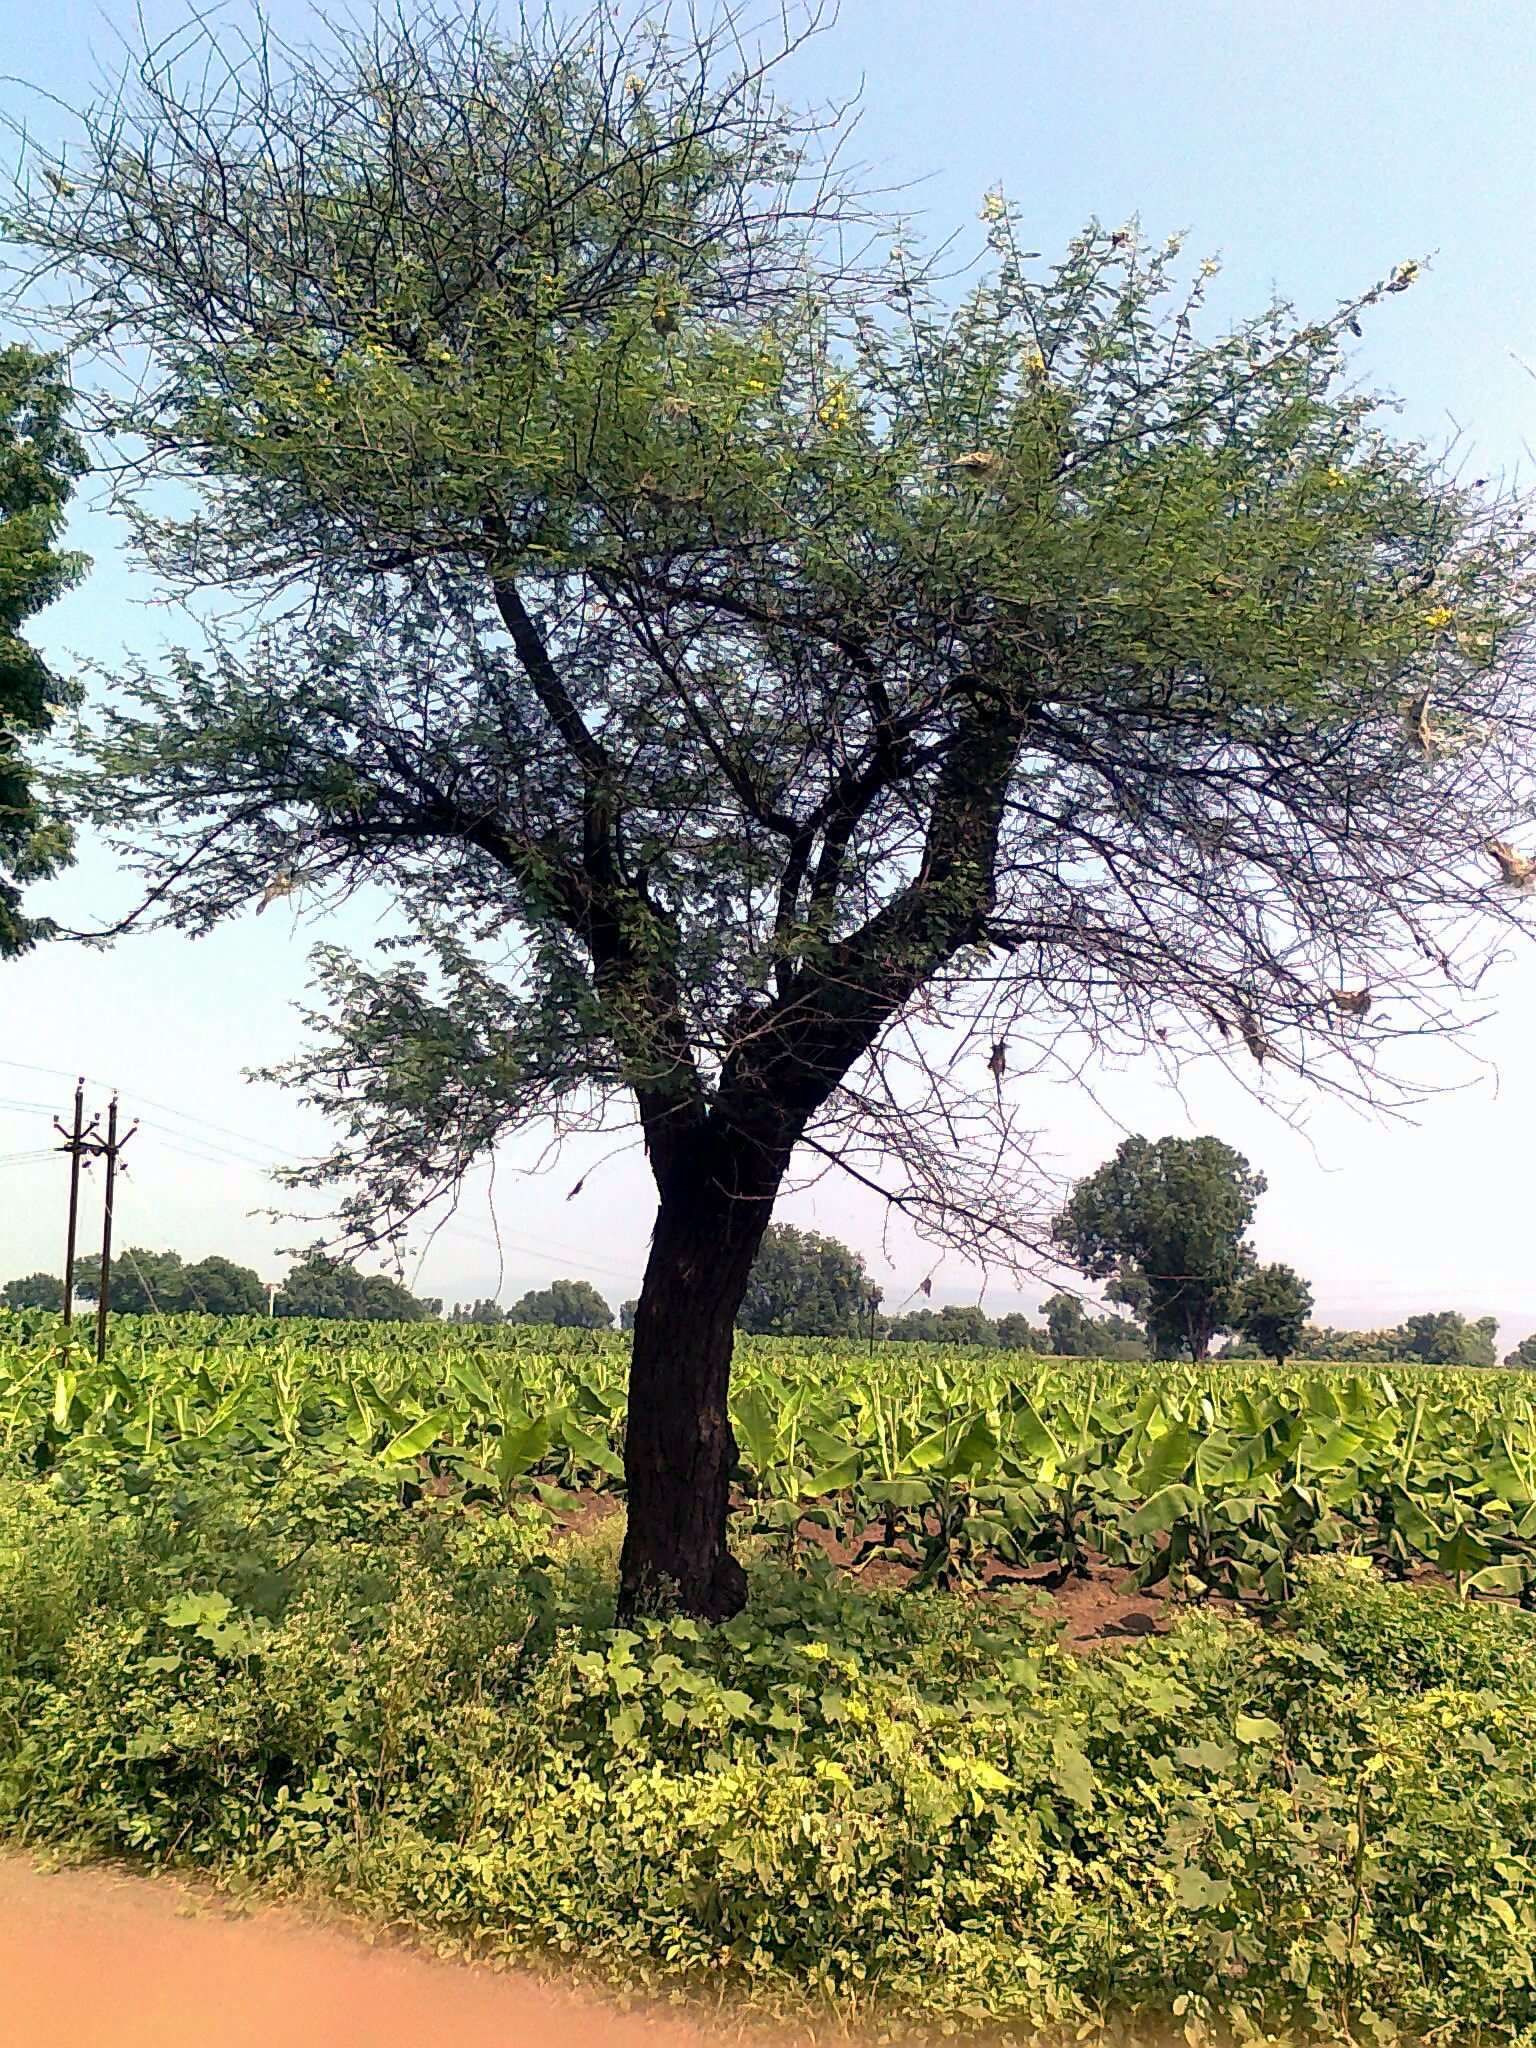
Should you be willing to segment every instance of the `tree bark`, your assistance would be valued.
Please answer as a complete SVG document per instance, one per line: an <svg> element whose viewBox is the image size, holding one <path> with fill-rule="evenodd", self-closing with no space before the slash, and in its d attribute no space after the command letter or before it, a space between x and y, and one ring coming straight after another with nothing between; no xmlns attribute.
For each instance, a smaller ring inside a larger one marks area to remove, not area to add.
<svg viewBox="0 0 1536 2048"><path fill-rule="evenodd" d="M688 1147L665 1179L633 1330L625 1452L628 1522L620 1569L619 1616L676 1611L716 1623L741 1610L746 1598L746 1576L727 1543L728 1494L737 1448L729 1420L728 1397L736 1318L784 1170L784 1157L765 1155L741 1140L722 1142L712 1134L704 1143Z"/></svg>

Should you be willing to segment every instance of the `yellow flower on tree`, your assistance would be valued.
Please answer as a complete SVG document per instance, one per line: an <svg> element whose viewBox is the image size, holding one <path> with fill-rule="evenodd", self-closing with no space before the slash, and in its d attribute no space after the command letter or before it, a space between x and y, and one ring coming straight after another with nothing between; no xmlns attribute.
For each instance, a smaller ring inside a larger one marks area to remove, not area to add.
<svg viewBox="0 0 1536 2048"><path fill-rule="evenodd" d="M1452 622L1454 615L1450 607L1439 605L1424 613L1423 624L1432 630L1439 630L1447 626Z"/></svg>
<svg viewBox="0 0 1536 2048"><path fill-rule="evenodd" d="M818 406L816 417L821 425L831 431L838 431L848 425L852 415L852 409L846 385L838 380L830 386L827 394Z"/></svg>

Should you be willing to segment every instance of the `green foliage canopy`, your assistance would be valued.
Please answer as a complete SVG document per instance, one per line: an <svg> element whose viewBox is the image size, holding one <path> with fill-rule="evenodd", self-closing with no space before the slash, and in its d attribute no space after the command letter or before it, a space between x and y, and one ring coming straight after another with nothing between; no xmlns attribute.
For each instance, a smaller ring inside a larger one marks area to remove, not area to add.
<svg viewBox="0 0 1536 2048"><path fill-rule="evenodd" d="M471 1303L455 1305L446 1319L450 1324L472 1326L496 1326L507 1320L506 1312L494 1298L478 1298Z"/></svg>
<svg viewBox="0 0 1536 2048"><path fill-rule="evenodd" d="M1271 1264L1256 1268L1239 1286L1235 1304L1235 1327L1279 1367L1296 1354L1315 1300L1310 1289L1289 1265Z"/></svg>
<svg viewBox="0 0 1536 2048"><path fill-rule="evenodd" d="M910 1310L877 1323L878 1334L891 1342L946 1345L997 1346L1002 1343L1001 1329L978 1303L949 1303L938 1309L927 1307ZM1025 1319L1013 1318L1013 1334L1020 1340L1015 1348L1035 1348L1035 1335Z"/></svg>
<svg viewBox="0 0 1536 2048"><path fill-rule="evenodd" d="M526 1292L505 1314L506 1323L588 1329L609 1329L613 1323L613 1310L592 1284L584 1280L556 1279L547 1288Z"/></svg>
<svg viewBox="0 0 1536 2048"><path fill-rule="evenodd" d="M355 1265L315 1251L291 1269L275 1300L276 1313L288 1317L314 1317L333 1320L421 1321L441 1313L441 1300L414 1297L401 1282L387 1275L361 1272Z"/></svg>
<svg viewBox="0 0 1536 2048"><path fill-rule="evenodd" d="M1058 1292L1043 1303L1041 1312L1046 1316L1050 1351L1059 1356L1118 1359L1134 1359L1148 1356L1145 1335L1134 1323L1115 1315L1092 1317L1076 1296Z"/></svg>
<svg viewBox="0 0 1536 2048"><path fill-rule="evenodd" d="M317 1178L349 1189L359 1235L395 1228L513 1127L626 1090L637 1102L660 1181L690 1145L750 1139L778 1162L805 1137L845 1159L872 1145L907 1165L900 1198L930 1229L988 1243L1017 1233L1020 1183L944 1119L989 1115L993 1089L971 1060L926 1076L934 1113L867 1073L920 989L981 1020L980 1047L1075 1034L1187 1056L1213 1048L1371 1088L1398 1030L1451 1029L1486 926L1522 910L1483 848L1528 809L1534 704L1519 645L1532 543L1519 521L1389 434L1345 353L1363 315L1414 281L1412 263L1320 319L1275 304L1219 332L1175 246L1091 226L1046 270L1021 248L1015 210L988 199L986 272L953 304L901 253L873 277L828 268L835 206L807 196L811 131L772 102L763 73L723 74L728 39L680 50L665 37L509 43L475 17L336 37L187 103L186 72L151 56L134 95L86 115L66 186L33 177L12 199L12 234L82 287L69 338L112 333L153 367L98 423L139 450L137 481L196 478L198 509L148 514L139 537L165 584L274 600L263 632L123 669L93 770L95 816L147 870L158 914L193 930L297 888L323 900L382 883L416 940L411 961L322 954L317 1046L291 1073L345 1133Z"/></svg>
<svg viewBox="0 0 1536 2048"><path fill-rule="evenodd" d="M871 1310L872 1284L862 1257L834 1238L785 1224L770 1224L754 1263L737 1322L742 1330L758 1335L851 1336L867 1323Z"/></svg>
<svg viewBox="0 0 1536 2048"><path fill-rule="evenodd" d="M70 396L57 359L15 344L0 348L0 957L20 953L52 927L22 913L21 884L51 876L67 861L73 840L65 821L37 796L23 746L50 733L59 710L78 695L73 686L55 675L21 633L22 626L84 574L85 557L58 548L68 498L86 463L81 443L65 423Z"/></svg>
<svg viewBox="0 0 1536 2048"><path fill-rule="evenodd" d="M1255 1263L1245 1236L1266 1182L1237 1151L1214 1138L1148 1140L1137 1135L1123 1141L1110 1162L1079 1182L1055 1225L1056 1241L1079 1268L1095 1280L1133 1274L1146 1285L1146 1325L1159 1357L1185 1352L1196 1361L1206 1355L1212 1336L1230 1323L1237 1310L1238 1290Z"/></svg>
<svg viewBox="0 0 1536 2048"><path fill-rule="evenodd" d="M267 1289L255 1271L217 1254L189 1264L175 1251L156 1251L141 1247L127 1247L114 1255L109 1302L113 1312L132 1314L173 1314L200 1312L223 1316L265 1315L268 1301ZM101 1264L98 1254L81 1257L76 1264L76 1291L89 1302L99 1300Z"/></svg>
<svg viewBox="0 0 1536 2048"><path fill-rule="evenodd" d="M1404 1354L1429 1364L1491 1366L1497 1362L1496 1344L1497 1322L1491 1317L1471 1322L1459 1312L1442 1311L1408 1318L1402 1330Z"/></svg>
<svg viewBox="0 0 1536 2048"><path fill-rule="evenodd" d="M55 1311L61 1308L63 1303L63 1283L59 1276L42 1271L9 1280L0 1291L0 1300L6 1308L21 1309L33 1308Z"/></svg>

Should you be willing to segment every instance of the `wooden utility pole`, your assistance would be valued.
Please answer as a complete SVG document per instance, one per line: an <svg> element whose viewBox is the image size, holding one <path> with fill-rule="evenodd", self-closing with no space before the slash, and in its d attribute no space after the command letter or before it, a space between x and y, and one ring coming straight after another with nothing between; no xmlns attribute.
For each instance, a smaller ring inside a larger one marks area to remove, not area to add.
<svg viewBox="0 0 1536 2048"><path fill-rule="evenodd" d="M83 1097L84 1080L80 1076L75 1093L72 1128L68 1131L55 1119L55 1127L66 1142L58 1149L69 1153L71 1165L63 1297L64 1347L67 1356L72 1317L81 1163L94 1146L97 1121L94 1117L88 1128L84 1126Z"/></svg>
<svg viewBox="0 0 1536 2048"><path fill-rule="evenodd" d="M98 1363L105 1360L110 1287L115 1179L120 1153L137 1128L137 1123L118 1138L118 1101L115 1093L109 1102L107 1138L91 1148L106 1160L100 1287L97 1312L96 1355Z"/></svg>

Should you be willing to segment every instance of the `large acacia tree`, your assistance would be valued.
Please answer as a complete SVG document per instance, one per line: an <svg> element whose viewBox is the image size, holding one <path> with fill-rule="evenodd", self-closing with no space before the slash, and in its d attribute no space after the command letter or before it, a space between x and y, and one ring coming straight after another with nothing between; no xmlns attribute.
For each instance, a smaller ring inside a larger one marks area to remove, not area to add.
<svg viewBox="0 0 1536 2048"><path fill-rule="evenodd" d="M63 331L104 358L98 404L145 561L172 591L227 593L223 625L165 664L119 674L101 736L97 814L147 871L146 916L197 930L296 889L318 904L371 882L391 892L408 951L365 960L323 951L314 1042L290 1075L339 1119L337 1148L309 1177L334 1191L353 1240L385 1242L520 1126L567 1128L632 1105L659 1199L634 1332L621 1602L727 1615L745 1592L726 1540L732 1324L785 1177L837 1162L975 1256L1046 1238L1013 1105L1019 1074L1098 1042L1185 1058L1206 1049L1375 1094L1393 1039L1452 1028L1488 947L1517 922L1534 710L1517 639L1529 552L1516 516L1390 434L1344 372L1352 328L1413 271L1306 325L1280 305L1222 332L1171 247L1092 228L1047 269L1022 250L1014 211L988 199L986 265L965 293L936 291L912 257L861 241L826 128L785 113L729 31L684 46L601 15L570 34L506 43L475 18L340 33L318 51L251 50L162 52L15 194L12 230L70 290Z"/></svg>

